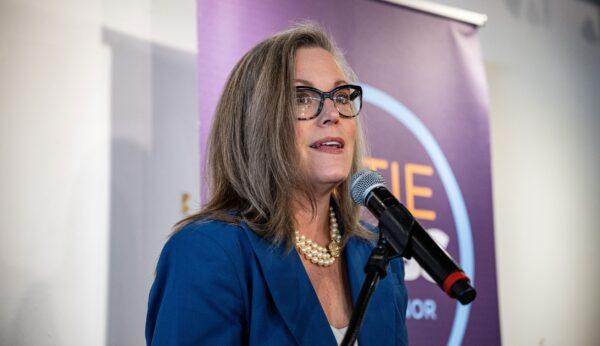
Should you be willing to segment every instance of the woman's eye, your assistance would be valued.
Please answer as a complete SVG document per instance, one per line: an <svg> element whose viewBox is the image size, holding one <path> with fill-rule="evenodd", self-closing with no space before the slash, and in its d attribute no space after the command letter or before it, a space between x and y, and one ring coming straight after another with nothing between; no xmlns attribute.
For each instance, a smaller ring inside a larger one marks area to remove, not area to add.
<svg viewBox="0 0 600 346"><path fill-rule="evenodd" d="M343 104L347 104L350 102L349 95L345 94L339 94L335 96L335 99L336 103Z"/></svg>
<svg viewBox="0 0 600 346"><path fill-rule="evenodd" d="M297 95L296 98L296 104L299 105L307 105L311 103L312 99L307 95Z"/></svg>

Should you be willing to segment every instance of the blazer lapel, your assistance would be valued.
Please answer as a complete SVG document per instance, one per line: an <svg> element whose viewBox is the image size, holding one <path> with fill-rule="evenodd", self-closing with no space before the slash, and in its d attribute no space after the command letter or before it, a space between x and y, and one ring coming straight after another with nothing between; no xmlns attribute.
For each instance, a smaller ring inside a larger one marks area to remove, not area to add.
<svg viewBox="0 0 600 346"><path fill-rule="evenodd" d="M358 339L360 345L368 345L372 344L381 345L394 345L396 341L397 325L399 323L394 300L394 291L392 280L389 275L380 280L372 296L363 320ZM371 248L367 242L361 239L353 237L348 240L344 250L344 254L347 261L347 267L353 304L355 306L365 278L364 268L367 262L371 252Z"/></svg>
<svg viewBox="0 0 600 346"><path fill-rule="evenodd" d="M260 264L267 285L276 306L283 319L299 345L336 345L336 342L318 298L296 251L287 252L284 246L274 246L269 242L255 234L246 224L242 223L248 237Z"/></svg>

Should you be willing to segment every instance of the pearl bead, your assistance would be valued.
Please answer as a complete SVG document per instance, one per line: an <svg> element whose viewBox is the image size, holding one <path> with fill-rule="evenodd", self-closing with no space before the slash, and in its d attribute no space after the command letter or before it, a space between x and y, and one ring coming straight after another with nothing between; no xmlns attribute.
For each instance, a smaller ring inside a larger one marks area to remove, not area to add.
<svg viewBox="0 0 600 346"><path fill-rule="evenodd" d="M329 207L330 212L329 214L331 243L324 247L320 245L303 235L297 230L294 231L296 247L309 261L320 266L329 266L333 264L341 249L341 236L339 232L338 224L335 213L332 206ZM331 251L335 251L335 258L333 254Z"/></svg>

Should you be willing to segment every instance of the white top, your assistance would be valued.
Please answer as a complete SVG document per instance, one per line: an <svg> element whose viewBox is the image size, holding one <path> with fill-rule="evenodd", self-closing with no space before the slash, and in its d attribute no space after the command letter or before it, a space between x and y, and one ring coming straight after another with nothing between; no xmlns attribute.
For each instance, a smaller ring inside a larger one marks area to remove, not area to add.
<svg viewBox="0 0 600 346"><path fill-rule="evenodd" d="M343 339L348 328L347 326L339 329L334 327L330 325L331 328L334 336L338 345L340 345ZM354 346L358 346L358 341L355 341Z"/></svg>

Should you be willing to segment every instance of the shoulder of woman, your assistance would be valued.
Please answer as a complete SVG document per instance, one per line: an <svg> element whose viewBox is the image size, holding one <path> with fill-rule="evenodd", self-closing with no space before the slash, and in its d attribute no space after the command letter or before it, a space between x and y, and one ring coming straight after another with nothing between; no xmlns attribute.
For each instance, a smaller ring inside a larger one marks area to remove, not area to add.
<svg viewBox="0 0 600 346"><path fill-rule="evenodd" d="M245 307L243 266L245 255L238 249L242 247L242 230L240 226L218 221L196 221L187 225L172 235L163 248L156 269L156 276L149 295L146 329L147 344L178 344L201 340L206 344L233 344L232 340L240 340L242 333L242 322Z"/></svg>
<svg viewBox="0 0 600 346"><path fill-rule="evenodd" d="M165 245L163 251L163 255L173 256L177 257L182 256L199 260L208 257L227 257L234 262L239 259L241 244L244 238L242 236L244 231L241 226L216 220L198 220L188 224L172 235Z"/></svg>

